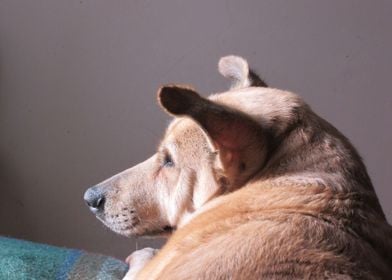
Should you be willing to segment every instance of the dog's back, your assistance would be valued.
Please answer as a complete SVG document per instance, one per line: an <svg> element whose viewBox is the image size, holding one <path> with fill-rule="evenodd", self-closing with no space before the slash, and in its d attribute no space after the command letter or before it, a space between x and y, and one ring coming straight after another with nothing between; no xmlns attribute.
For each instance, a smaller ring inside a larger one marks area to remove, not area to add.
<svg viewBox="0 0 392 280"><path fill-rule="evenodd" d="M387 279L391 274L390 244L386 241L391 235L391 229L381 220L375 220L373 213L368 213L367 206L363 207L364 202L353 195L339 195L317 186L292 187L288 186L281 187L271 186L266 182L251 185L224 198L215 206L197 217L190 223L176 233L158 256L148 265L151 269L161 261L167 263L159 274L158 279ZM353 213L343 213L345 208L350 208ZM147 267L143 276L151 275ZM358 224L363 224L364 228L358 228ZM386 247L380 248L381 242Z"/></svg>

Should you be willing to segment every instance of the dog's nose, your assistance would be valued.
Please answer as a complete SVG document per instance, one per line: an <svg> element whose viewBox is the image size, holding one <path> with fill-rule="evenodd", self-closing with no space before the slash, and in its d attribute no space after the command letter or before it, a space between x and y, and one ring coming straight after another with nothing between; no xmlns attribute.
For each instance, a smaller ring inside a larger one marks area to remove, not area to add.
<svg viewBox="0 0 392 280"><path fill-rule="evenodd" d="M86 203L89 207L92 212L96 213L103 210L105 202L105 195L101 188L97 187L99 186L95 186L90 188L84 193L84 199Z"/></svg>

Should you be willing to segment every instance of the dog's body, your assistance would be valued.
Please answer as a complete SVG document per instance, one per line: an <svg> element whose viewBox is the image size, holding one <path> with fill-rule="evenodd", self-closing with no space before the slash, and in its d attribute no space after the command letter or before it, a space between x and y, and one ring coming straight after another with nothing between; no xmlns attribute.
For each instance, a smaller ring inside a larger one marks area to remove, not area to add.
<svg viewBox="0 0 392 280"><path fill-rule="evenodd" d="M385 279L392 275L392 229L386 220L361 159L348 140L327 122L316 115L302 99L293 93L262 87L264 83L248 69L247 62L238 57L225 57L220 62L220 72L234 81L234 86L230 91L204 99L191 89L173 86L163 87L159 93L160 104L170 113L177 116L168 129L157 154L145 162L114 177L93 188L85 197L99 218L112 229L124 235L139 235L164 232L171 228L177 228L161 251L155 256L151 250L138 251L129 257L130 267L127 279L327 279Z"/></svg>

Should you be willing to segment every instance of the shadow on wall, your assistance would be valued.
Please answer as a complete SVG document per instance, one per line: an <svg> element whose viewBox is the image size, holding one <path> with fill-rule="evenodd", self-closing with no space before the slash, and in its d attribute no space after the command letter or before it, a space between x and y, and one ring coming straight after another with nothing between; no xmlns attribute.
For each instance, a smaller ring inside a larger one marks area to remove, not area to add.
<svg viewBox="0 0 392 280"><path fill-rule="evenodd" d="M0 227L0 235L7 235L19 238L26 238L28 233L31 229L31 222L29 219L27 211L25 207L23 193L23 176L17 172L17 168L13 167L12 159L8 158L6 154L12 154L12 152L0 150ZM0 85L0 125L5 125L4 116L1 112L4 112L4 102L5 94ZM3 83L3 66L1 52L0 55L0 82ZM0 131L0 133L4 133L4 131Z"/></svg>
<svg viewBox="0 0 392 280"><path fill-rule="evenodd" d="M18 186L23 186L23 183L15 170L10 167L11 163L3 158L0 164L0 188L1 192L0 199L0 233L3 235L9 235L15 237L22 238L27 237L22 234L30 231L31 227L24 205L23 198L23 190Z"/></svg>

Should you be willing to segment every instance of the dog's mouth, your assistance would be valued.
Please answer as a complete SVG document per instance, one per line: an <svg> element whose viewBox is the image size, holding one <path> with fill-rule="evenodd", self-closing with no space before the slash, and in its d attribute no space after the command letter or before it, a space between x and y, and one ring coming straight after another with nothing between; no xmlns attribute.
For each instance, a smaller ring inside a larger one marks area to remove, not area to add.
<svg viewBox="0 0 392 280"><path fill-rule="evenodd" d="M126 217L122 217L116 214L117 215L97 215L96 217L104 224L113 231L121 235L130 237L132 236L143 237L141 236L150 237L167 237L171 235L176 229L176 227L168 225L162 227L150 228L152 229L146 228L142 220L139 220L136 216Z"/></svg>

